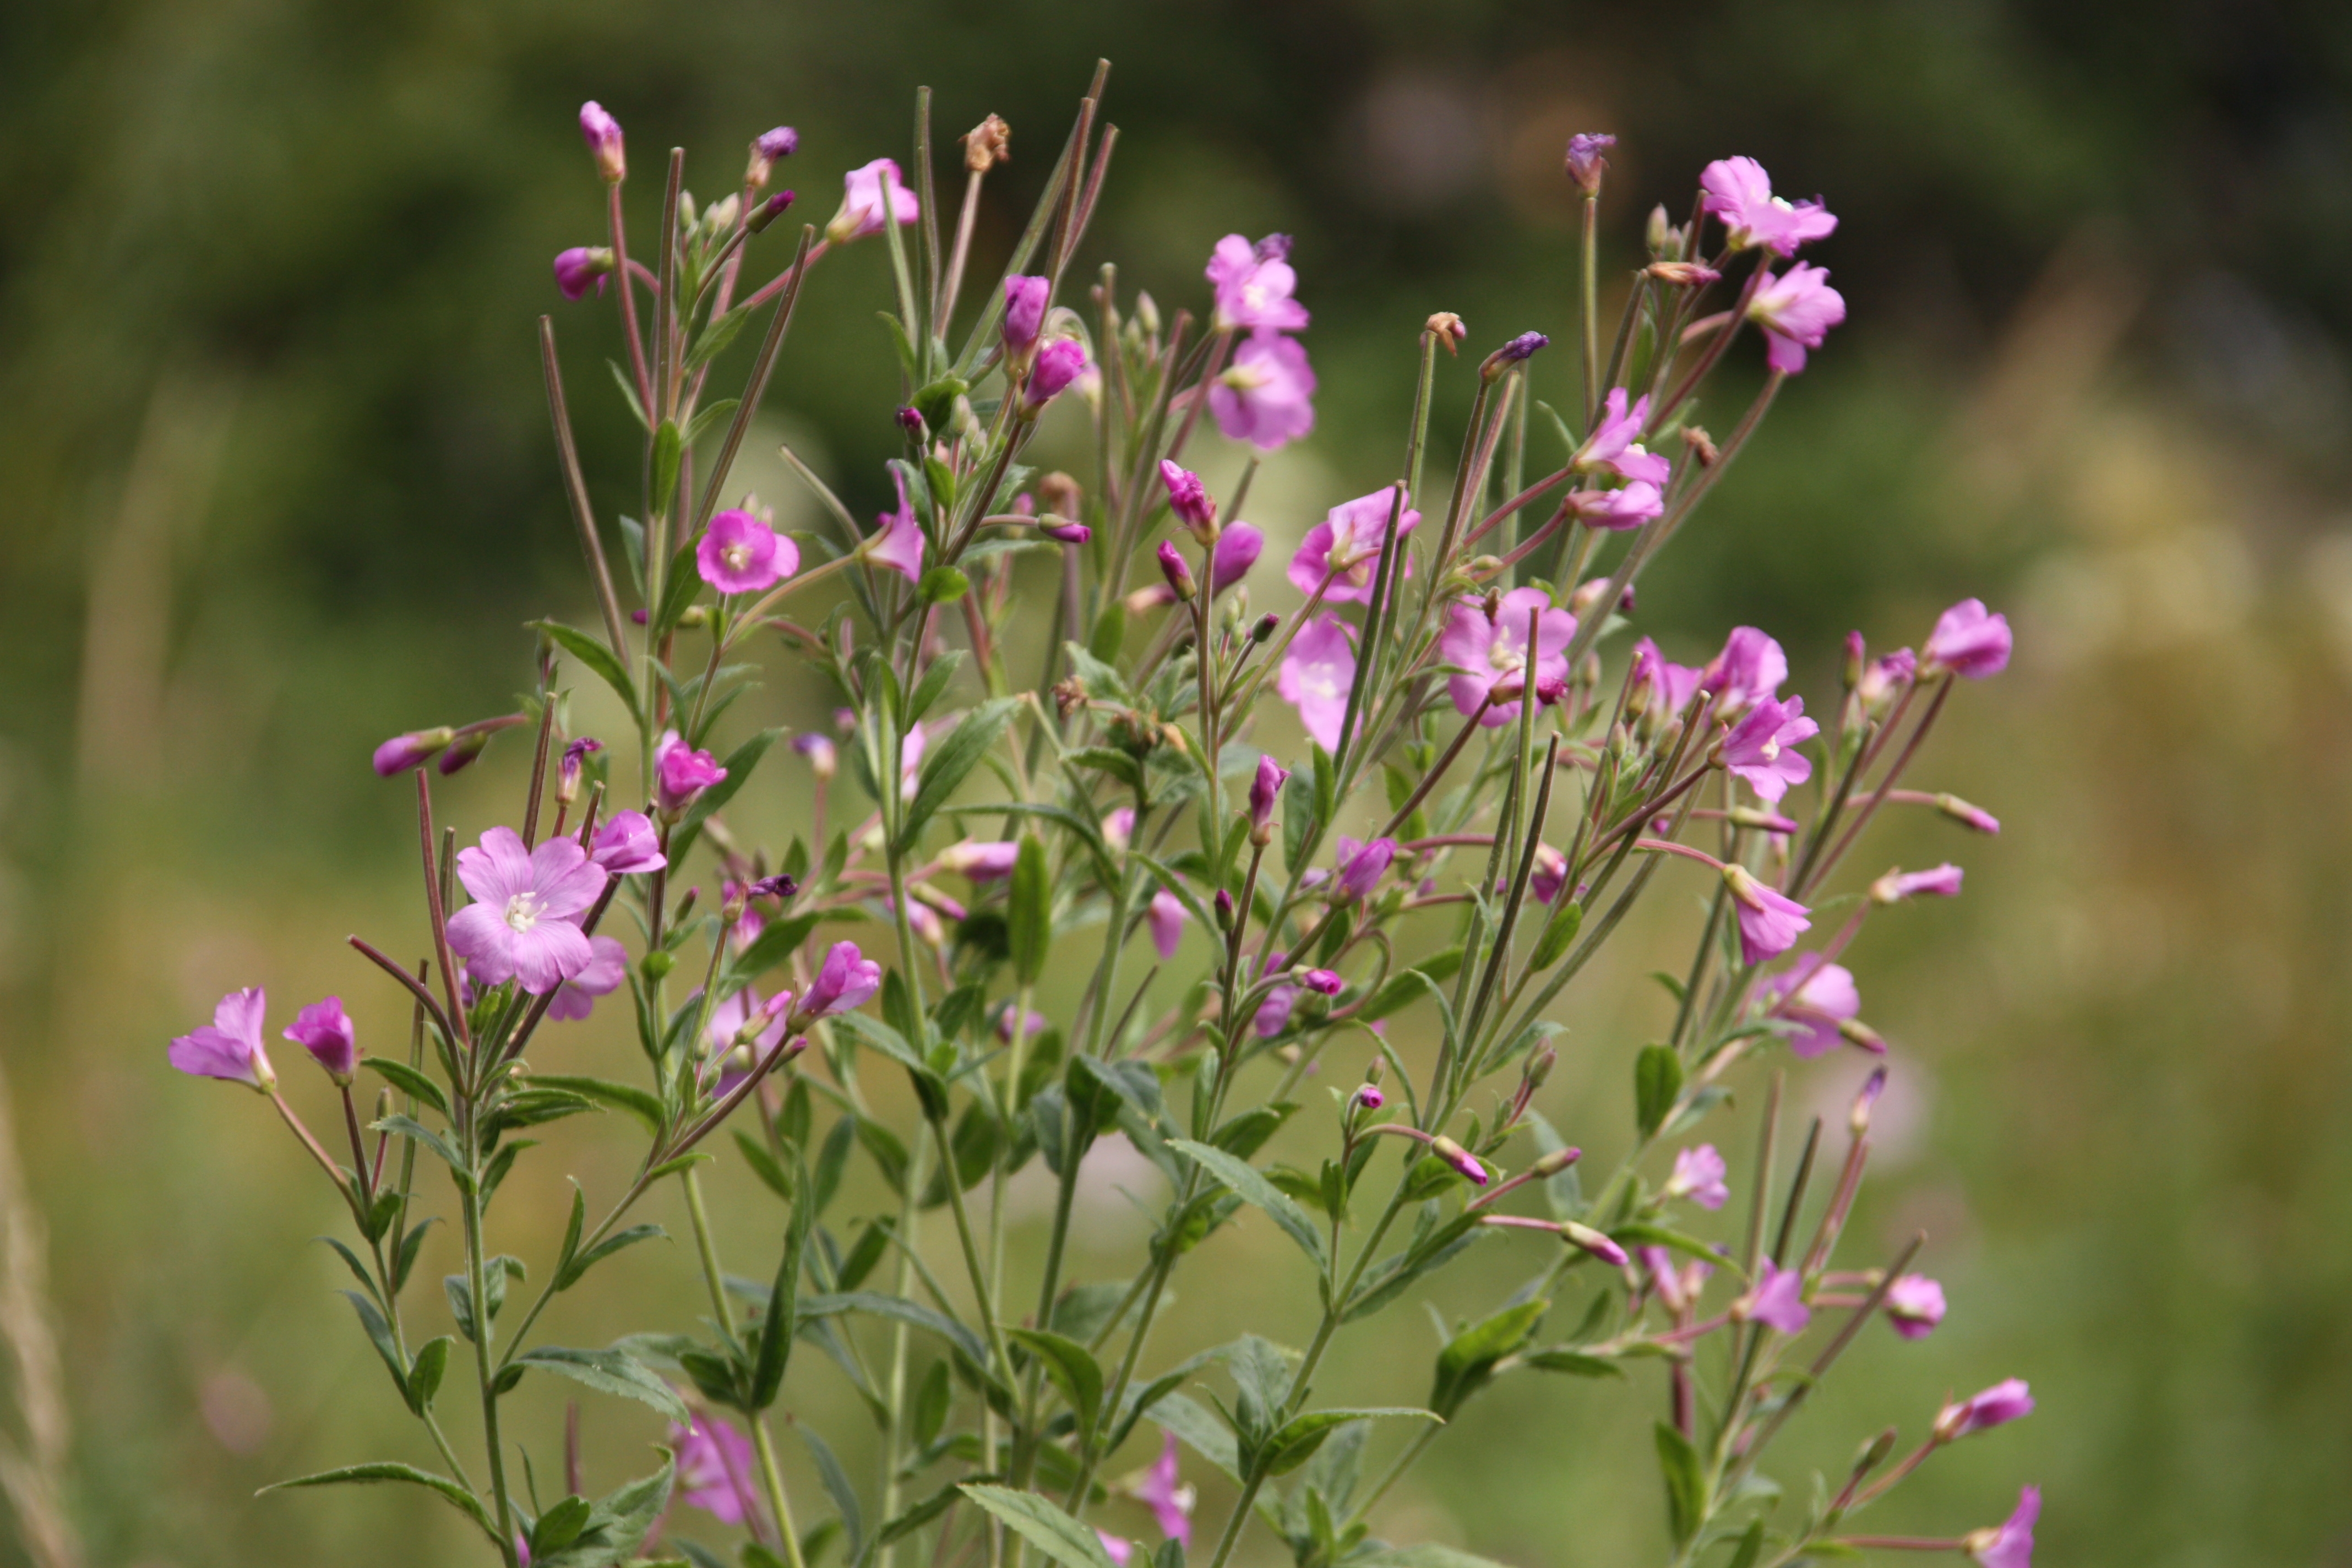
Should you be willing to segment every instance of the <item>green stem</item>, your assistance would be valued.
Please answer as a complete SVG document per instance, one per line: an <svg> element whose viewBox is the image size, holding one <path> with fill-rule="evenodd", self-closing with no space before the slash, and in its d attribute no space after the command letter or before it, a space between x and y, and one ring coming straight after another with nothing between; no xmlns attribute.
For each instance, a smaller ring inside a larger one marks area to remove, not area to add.
<svg viewBox="0 0 2352 1568"><path fill-rule="evenodd" d="M782 1480L772 1440L763 1415L754 1417L750 1424L761 1473L761 1479L791 1568L805 1568L798 1534Z"/></svg>
<svg viewBox="0 0 2352 1568"><path fill-rule="evenodd" d="M518 1563L513 1513L507 1486L491 1342L492 1326L488 1312L478 1172L466 1182L462 1205L467 1266L478 1379L483 1412L484 1436L501 1561L512 1568ZM469 1148L476 1142L469 1115L464 1131Z"/></svg>

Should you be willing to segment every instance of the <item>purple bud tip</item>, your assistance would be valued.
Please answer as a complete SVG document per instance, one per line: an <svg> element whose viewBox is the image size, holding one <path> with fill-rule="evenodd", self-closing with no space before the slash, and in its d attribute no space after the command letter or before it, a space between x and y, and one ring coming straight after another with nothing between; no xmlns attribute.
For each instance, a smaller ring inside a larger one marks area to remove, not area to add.
<svg viewBox="0 0 2352 1568"><path fill-rule="evenodd" d="M648 617L646 610L641 607L631 611L631 619L635 625L644 626L647 624Z"/></svg>
<svg viewBox="0 0 2352 1568"><path fill-rule="evenodd" d="M1194 597L1197 590L1188 565L1171 542L1163 540L1157 548L1157 559L1161 571L1171 588L1181 599L1189 600Z"/></svg>
<svg viewBox="0 0 2352 1568"><path fill-rule="evenodd" d="M1488 1182L1490 1176L1481 1163L1450 1137L1441 1135L1431 1141L1431 1151L1458 1173L1475 1184L1483 1186Z"/></svg>
<svg viewBox="0 0 2352 1568"><path fill-rule="evenodd" d="M926 426L923 417L918 410L910 405L898 407L894 416L895 421L904 429L912 434L920 434Z"/></svg>
<svg viewBox="0 0 2352 1568"><path fill-rule="evenodd" d="M1091 529L1084 524L1063 522L1040 524L1040 533L1066 545L1083 545L1091 540Z"/></svg>
<svg viewBox="0 0 2352 1568"><path fill-rule="evenodd" d="M372 764L380 776L390 777L423 765L449 744L454 738L454 730L443 728L413 732L394 737L380 745L373 753Z"/></svg>
<svg viewBox="0 0 2352 1568"><path fill-rule="evenodd" d="M1290 236L1274 232L1258 240L1253 247L1253 259L1261 264L1270 261L1286 261L1293 243Z"/></svg>
<svg viewBox="0 0 2352 1568"><path fill-rule="evenodd" d="M1539 351L1549 346L1549 339L1540 332L1528 331L1510 341L1498 353L1498 357L1506 363L1525 361Z"/></svg>
<svg viewBox="0 0 2352 1568"><path fill-rule="evenodd" d="M1344 988L1344 981L1337 973L1327 969L1314 969L1307 972L1303 979L1307 988L1326 996L1336 995Z"/></svg>
<svg viewBox="0 0 2352 1568"><path fill-rule="evenodd" d="M768 197L753 208L748 220L748 226L753 234L761 233L795 201L795 192L788 188L780 191Z"/></svg>
<svg viewBox="0 0 2352 1568"><path fill-rule="evenodd" d="M796 130L788 126L779 126L761 134L755 142L755 148L763 159L773 160L791 155L797 149L798 138Z"/></svg>
<svg viewBox="0 0 2352 1568"><path fill-rule="evenodd" d="M567 742L562 754L562 765L577 768L587 755L599 752L604 749L600 742L591 737L581 737Z"/></svg>
<svg viewBox="0 0 2352 1568"><path fill-rule="evenodd" d="M1385 1105L1385 1096L1380 1089L1373 1085L1367 1083L1359 1086L1352 1098L1356 1105L1364 1110L1378 1110Z"/></svg>
<svg viewBox="0 0 2352 1568"><path fill-rule="evenodd" d="M775 875L757 879L749 885L747 891L750 896L760 898L776 898L789 900L799 892L799 883L792 875L780 873Z"/></svg>

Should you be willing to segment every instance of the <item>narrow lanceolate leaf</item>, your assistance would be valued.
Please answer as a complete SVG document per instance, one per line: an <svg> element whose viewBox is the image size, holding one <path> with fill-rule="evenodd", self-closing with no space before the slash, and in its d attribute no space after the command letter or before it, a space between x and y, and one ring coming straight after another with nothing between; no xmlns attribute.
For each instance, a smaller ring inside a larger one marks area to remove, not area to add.
<svg viewBox="0 0 2352 1568"><path fill-rule="evenodd" d="M908 806L900 836L901 845L911 846L926 824L995 743L1023 704L1019 698L999 698L983 703L968 712L952 731L927 753L920 769L915 798Z"/></svg>
<svg viewBox="0 0 2352 1568"><path fill-rule="evenodd" d="M1706 1506L1706 1484L1702 1462L1692 1443L1674 1426L1660 1421L1654 1426L1654 1438L1665 1488L1670 1531L1677 1546L1688 1542L1703 1519Z"/></svg>
<svg viewBox="0 0 2352 1568"><path fill-rule="evenodd" d="M1681 1091L1685 1074L1679 1056L1669 1047L1655 1043L1644 1046L1636 1059L1637 1122L1643 1136L1656 1133Z"/></svg>
<svg viewBox="0 0 2352 1568"><path fill-rule="evenodd" d="M1033 984L1043 973L1052 937L1052 891L1045 844L1035 835L1024 832L1020 840L1010 886L1007 930L1009 954L1019 984Z"/></svg>
<svg viewBox="0 0 2352 1568"><path fill-rule="evenodd" d="M683 1426L691 1420L691 1412L662 1379L626 1352L615 1350L602 1351L541 1345L516 1358L516 1364L558 1373L598 1391L642 1402Z"/></svg>
<svg viewBox="0 0 2352 1568"><path fill-rule="evenodd" d="M449 1114L448 1105L441 1087L430 1078L404 1062L393 1058L367 1057L362 1058L362 1064L390 1080L394 1086L444 1117Z"/></svg>
<svg viewBox="0 0 2352 1568"><path fill-rule="evenodd" d="M408 1138L429 1150L449 1166L462 1189L470 1190L473 1178L466 1163L442 1136L405 1115L393 1114L371 1123L372 1130L397 1134Z"/></svg>
<svg viewBox="0 0 2352 1568"><path fill-rule="evenodd" d="M781 1389L787 1368L790 1350L798 1327L797 1299L804 1245L813 1216L812 1205L804 1199L796 1205L786 1233L782 1258L771 1291L751 1384L751 1408L755 1413L773 1404ZM804 1194L809 1186L804 1178L799 1184Z"/></svg>
<svg viewBox="0 0 2352 1568"><path fill-rule="evenodd" d="M1334 1430L1353 1422L1384 1418L1406 1418L1443 1425L1442 1418L1431 1411L1410 1407L1359 1407L1305 1412L1284 1424L1265 1443L1258 1462L1265 1476L1281 1476L1307 1462Z"/></svg>
<svg viewBox="0 0 2352 1568"><path fill-rule="evenodd" d="M260 1489L260 1492L331 1485L383 1482L402 1482L425 1487L440 1494L487 1531L491 1531L489 1517L482 1503L469 1491L448 1478L400 1462L382 1461L359 1464L280 1482Z"/></svg>
<svg viewBox="0 0 2352 1568"><path fill-rule="evenodd" d="M1029 1542L1062 1568L1115 1568L1112 1561L1097 1534L1045 1497L994 1485L968 1484L961 1488L964 1494Z"/></svg>
<svg viewBox="0 0 2352 1568"><path fill-rule="evenodd" d="M1312 1259L1319 1271L1328 1271L1328 1256L1324 1241L1311 1220L1294 1200L1277 1190L1260 1172L1226 1152L1188 1140L1171 1140L1169 1146L1189 1157L1249 1203L1265 1212Z"/></svg>
<svg viewBox="0 0 2352 1568"><path fill-rule="evenodd" d="M534 1087L569 1091L635 1116L656 1137L661 1132L665 1112L659 1100L646 1090L591 1077L533 1074L528 1081Z"/></svg>
<svg viewBox="0 0 2352 1568"><path fill-rule="evenodd" d="M528 622L529 628L540 631L604 681L619 696L633 714L640 710L635 683L613 651L583 631L552 621Z"/></svg>
<svg viewBox="0 0 2352 1568"><path fill-rule="evenodd" d="M1045 1331L1015 1329L1007 1331L1007 1337L1041 1358L1050 1377L1076 1416L1082 1447L1090 1437L1102 1403L1104 1378L1100 1365L1084 1345L1062 1334Z"/></svg>

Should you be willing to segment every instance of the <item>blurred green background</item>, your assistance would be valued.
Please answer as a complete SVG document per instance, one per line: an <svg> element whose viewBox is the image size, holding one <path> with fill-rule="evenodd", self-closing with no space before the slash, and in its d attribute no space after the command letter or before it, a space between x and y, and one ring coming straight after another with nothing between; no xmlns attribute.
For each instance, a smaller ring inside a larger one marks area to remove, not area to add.
<svg viewBox="0 0 2352 1568"><path fill-rule="evenodd" d="M845 167L905 150L914 86L932 84L943 138L997 110L1016 134L976 264L991 277L1099 53L1121 142L1089 248L1171 308L1203 303L1199 266L1222 233L1291 232L1322 390L1316 435L1268 466L1268 527L1290 531L1393 472L1421 319L1458 310L1480 350L1522 330L1570 331L1572 214L1558 157L1574 130L1621 136L1602 216L1622 259L1654 201L1685 210L1702 162L1746 152L1843 219L1820 250L1853 312L1643 593L1643 622L1687 658L1738 619L1779 635L1817 710L1832 698L1840 635L1915 642L1944 603L1980 593L2018 627L2012 671L1963 695L1917 775L1999 813L1997 841L1895 823L1854 869L1964 858L1967 897L1880 921L1854 952L1868 1018L1895 1043L1897 1084L1857 1240L1874 1247L1924 1226L1953 1313L1925 1345L1873 1331L1777 1466L1794 1490L1882 1424L1918 1434L1944 1391L2026 1376L2041 1412L1937 1459L1870 1527L1949 1534L2002 1518L2022 1479L2044 1485L2043 1562L2081 1565L2352 1564L2352 1117L2345 1069L2352 655L2352 10L2255 0L1515 5L1470 0L626 5L537 0L55 0L0 6L0 1015L22 1190L0 1194L8 1443L58 1476L78 1550L0 1525L0 1562L173 1565L455 1561L472 1550L446 1510L412 1495L251 1497L268 1480L372 1456L426 1459L333 1289L335 1202L257 1104L167 1072L161 1047L234 984L266 983L279 1011L336 988L379 1041L405 1016L339 944L345 930L413 934L408 797L363 765L385 733L501 710L528 679L525 618L590 616L545 428L533 321L556 313L592 481L607 511L635 481L625 416L596 361L618 349L609 309L558 300L547 259L602 225L573 112L593 95L628 127L641 226L665 147L688 146L689 186L729 189L750 135L786 121L803 141L778 175L822 224ZM1528 1566L1660 1561L1660 1504L1643 1436L1656 1388L1524 1379L1481 1396L1375 1522ZM859 512L876 510L894 432L880 247L858 247L816 274L768 405ZM1621 1145L1630 1058L1658 1011L1641 973L1684 952L1664 927L1636 932L1586 984L1546 1113L1597 1153ZM1296 1342L1309 1308L1278 1239L1247 1226L1202 1254L1164 1344L1171 1355L1250 1329ZM646 1247L545 1325L571 1343L692 1320L698 1287L677 1250ZM1436 1342L1410 1301L1334 1356L1327 1397L1417 1404ZM570 1122L509 1190L508 1223L558 1223L571 1174L599 1194L624 1178L613 1130ZM758 1273L778 1215L730 1159L716 1182L730 1257ZM506 744L443 795L469 836L510 808L523 748ZM591 1405L592 1482L642 1469L651 1418ZM1449 1315L1492 1302L1530 1266L1490 1247L1430 1296ZM810 1357L791 1398L865 1463L842 1387ZM1115 1199L1080 1237L1089 1278L1132 1267L1135 1229ZM829 698L777 663L769 721L820 723ZM778 767L746 830L789 836L802 777ZM631 1052L608 1011L566 1047L619 1074ZM1853 1063L1796 1073L1796 1103L1839 1104ZM556 1399L524 1390L524 1436L552 1464ZM1559 353L1536 363L1538 396L1569 385Z"/></svg>

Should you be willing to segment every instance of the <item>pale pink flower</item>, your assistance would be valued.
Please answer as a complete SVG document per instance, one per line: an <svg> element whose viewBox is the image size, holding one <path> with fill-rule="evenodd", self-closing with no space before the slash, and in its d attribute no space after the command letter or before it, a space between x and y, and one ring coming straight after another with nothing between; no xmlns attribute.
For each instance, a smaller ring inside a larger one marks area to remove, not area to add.
<svg viewBox="0 0 2352 1568"><path fill-rule="evenodd" d="M1310 529L1286 571L1288 579L1300 593L1310 596L1329 579L1323 590L1326 602L1339 603L1367 601L1398 491L1392 485L1330 509L1325 520ZM1399 517L1399 535L1411 533L1422 517L1418 510L1408 509Z"/></svg>
<svg viewBox="0 0 2352 1568"><path fill-rule="evenodd" d="M1577 518L1588 527L1611 531L1622 531L1638 527L1664 514L1663 494L1656 484L1645 479L1638 479L1615 489L1583 489L1571 492L1568 500Z"/></svg>
<svg viewBox="0 0 2352 1568"><path fill-rule="evenodd" d="M1564 679L1568 673L1565 651L1576 635L1577 622L1572 613L1553 607L1550 597L1543 589L1524 586L1504 595L1491 621L1480 601L1464 598L1454 605L1439 644L1442 660L1455 669L1449 679L1449 691L1459 713L1478 716L1481 726L1495 727L1513 721L1528 697L1527 686L1548 678ZM1531 617L1537 633L1533 668L1529 669L1528 632Z"/></svg>
<svg viewBox="0 0 2352 1568"><path fill-rule="evenodd" d="M2025 1381L2011 1377L1963 1401L1945 1405L1937 1417L1932 1430L1937 1440L1944 1443L2031 1415L2035 1405Z"/></svg>
<svg viewBox="0 0 2352 1568"><path fill-rule="evenodd" d="M337 996L331 995L300 1010L294 1024L283 1031L283 1037L303 1047L337 1084L350 1084L359 1060L354 1028Z"/></svg>
<svg viewBox="0 0 2352 1568"><path fill-rule="evenodd" d="M2019 1502L2010 1518L2000 1527L1973 1532L1962 1542L1964 1548L1982 1568L2031 1568L2034 1542L2033 1531L2041 1509L2041 1495L2038 1487L2028 1486L2021 1489Z"/></svg>
<svg viewBox="0 0 2352 1568"><path fill-rule="evenodd" d="M924 535L911 507L903 473L894 467L891 471L898 496L898 508L877 518L880 529L860 546L860 552L869 561L900 573L911 583L920 583L926 546Z"/></svg>
<svg viewBox="0 0 2352 1568"><path fill-rule="evenodd" d="M1678 1151L1672 1173L1663 1191L1667 1198L1685 1197L1708 1210L1719 1210L1728 1199L1726 1162L1711 1143Z"/></svg>
<svg viewBox="0 0 2352 1568"><path fill-rule="evenodd" d="M1783 257L1791 256L1801 245L1828 237L1838 222L1817 199L1792 204L1773 195L1769 174L1755 159L1738 156L1708 163L1702 172L1703 209L1721 218L1733 250L1760 245Z"/></svg>
<svg viewBox="0 0 2352 1568"><path fill-rule="evenodd" d="M1305 349L1296 340L1272 331L1258 331L1244 342L1234 353L1232 363L1209 388L1209 405L1221 431L1228 439L1248 443L1269 452L1312 431L1316 416L1311 400L1318 385Z"/></svg>
<svg viewBox="0 0 2352 1568"><path fill-rule="evenodd" d="M1980 600L1970 598L1950 607L1941 615L1925 647L1924 671L1930 675L1947 670L1969 679L1981 679L2000 672L2006 666L2011 651L2011 633L2004 615L1990 613Z"/></svg>
<svg viewBox="0 0 2352 1568"><path fill-rule="evenodd" d="M1018 841L989 841L965 840L940 851L936 860L943 869L962 875L974 881L995 880L1010 875L1017 859Z"/></svg>
<svg viewBox="0 0 2352 1568"><path fill-rule="evenodd" d="M1796 748L1820 732L1818 723L1803 716L1803 699L1799 695L1783 701L1769 697L1759 699L1723 741L1720 753L1726 769L1747 782L1759 797L1776 805L1792 784L1802 784L1811 776L1811 762Z"/></svg>
<svg viewBox="0 0 2352 1568"><path fill-rule="evenodd" d="M1646 684L1650 688L1650 706L1664 715L1678 714L1687 706L1702 684L1706 670L1698 667L1683 667L1665 660L1653 640L1645 637L1635 645L1632 679L1636 685Z"/></svg>
<svg viewBox="0 0 2352 1568"><path fill-rule="evenodd" d="M1962 868L1949 862L1930 869L1915 872L1891 871L1871 884L1870 896L1879 903L1889 905L1921 894L1956 898L1960 893L1964 873Z"/></svg>
<svg viewBox="0 0 2352 1568"><path fill-rule="evenodd" d="M1116 851L1123 853L1128 849L1131 842L1135 821L1134 807L1121 805L1104 815L1100 823L1101 832L1108 846Z"/></svg>
<svg viewBox="0 0 2352 1568"><path fill-rule="evenodd" d="M490 828L478 845L458 852L455 864L459 879L475 901L448 918L447 933L451 948L467 961L470 976L478 985L494 986L512 977L531 995L544 994L593 963L594 952L576 921L597 900L607 876L570 837L551 838L528 851L511 828Z"/></svg>
<svg viewBox="0 0 2352 1568"><path fill-rule="evenodd" d="M1605 469L1629 480L1643 480L1654 486L1664 486L1671 473L1671 463L1661 455L1647 452L1637 441L1648 420L1650 399L1646 394L1628 406L1626 390L1620 386L1608 392L1602 411L1590 435L1572 458L1570 466L1581 473Z"/></svg>
<svg viewBox="0 0 2352 1568"><path fill-rule="evenodd" d="M1125 1568L1133 1556L1134 1543L1127 1539L1115 1536L1098 1527L1095 1527L1095 1532L1105 1552L1118 1568Z"/></svg>
<svg viewBox="0 0 2352 1568"><path fill-rule="evenodd" d="M644 814L630 809L617 813L596 830L591 839L591 858L608 874L617 876L662 869L667 864L655 826Z"/></svg>
<svg viewBox="0 0 2352 1568"><path fill-rule="evenodd" d="M243 1083L260 1091L275 1086L276 1079L261 1038L266 1011L266 993L258 986L226 994L217 1004L213 1023L173 1039L166 1053L171 1066L185 1073Z"/></svg>
<svg viewBox="0 0 2352 1568"><path fill-rule="evenodd" d="M755 1480L757 1458L750 1437L713 1414L697 1414L690 1427L671 1426L670 1444L677 1456L676 1487L679 1495L688 1505L709 1512L724 1524L740 1525L759 1515Z"/></svg>
<svg viewBox="0 0 2352 1568"><path fill-rule="evenodd" d="M1898 1277L1889 1287L1882 1306L1895 1332L1906 1339L1921 1339L1931 1333L1947 1314L1947 1304L1940 1284L1928 1277L1908 1274Z"/></svg>
<svg viewBox="0 0 2352 1568"><path fill-rule="evenodd" d="M1286 236L1270 235L1254 246L1245 237L1234 233L1218 241L1204 274L1214 289L1214 327L1220 331L1271 329L1286 331L1300 331L1308 325L1309 312L1293 298L1297 278L1286 259L1291 243Z"/></svg>
<svg viewBox="0 0 2352 1568"><path fill-rule="evenodd" d="M1294 637L1276 673L1276 694L1296 707L1307 733L1327 752L1336 753L1356 670L1352 628L1332 616L1319 616Z"/></svg>
<svg viewBox="0 0 2352 1568"><path fill-rule="evenodd" d="M1801 1271L1780 1269L1768 1258L1759 1260L1756 1285L1733 1306L1736 1318L1760 1322L1786 1335L1801 1333L1810 1323L1811 1312L1802 1299L1803 1279Z"/></svg>
<svg viewBox="0 0 2352 1568"><path fill-rule="evenodd" d="M1727 865L1723 873L1735 902L1744 962L1751 966L1789 949L1811 924L1806 908L1760 882L1742 866Z"/></svg>
<svg viewBox="0 0 2352 1568"><path fill-rule="evenodd" d="M797 573L800 552L792 540L780 536L770 525L745 510L729 509L714 514L696 549L698 575L721 594L761 593Z"/></svg>
<svg viewBox="0 0 2352 1568"><path fill-rule="evenodd" d="M1789 374L1801 373L1806 366L1808 351L1821 346L1828 331L1844 321L1846 310L1842 295L1827 284L1828 270L1799 262L1783 274L1768 281L1752 298L1747 313L1766 333L1769 368Z"/></svg>
<svg viewBox="0 0 2352 1568"><path fill-rule="evenodd" d="M1263 552L1264 536L1258 528L1245 521L1236 521L1221 532L1212 552L1211 593L1213 596L1240 584Z"/></svg>
<svg viewBox="0 0 2352 1568"><path fill-rule="evenodd" d="M1159 1458L1129 1489L1129 1495L1150 1508L1163 1537L1173 1540L1189 1548L1191 1542L1191 1516L1196 1501L1196 1489L1181 1481L1179 1443L1173 1433L1166 1433Z"/></svg>
<svg viewBox="0 0 2352 1568"><path fill-rule="evenodd" d="M1788 679L1789 666L1780 644L1758 628L1744 626L1733 628L1722 651L1702 671L1700 685L1716 695L1717 712L1727 718L1742 711L1757 701L1776 697L1780 686Z"/></svg>
<svg viewBox="0 0 2352 1568"><path fill-rule="evenodd" d="M576 1021L591 1016L595 998L614 992L626 981L627 955L623 943L611 936L598 935L590 937L591 962L559 986L545 1016L552 1021Z"/></svg>
<svg viewBox="0 0 2352 1568"><path fill-rule="evenodd" d="M1182 901L1163 887L1155 893L1147 908L1147 921L1153 946L1163 962L1171 961L1175 956L1189 914Z"/></svg>
<svg viewBox="0 0 2352 1568"><path fill-rule="evenodd" d="M843 205L826 227L826 237L835 245L882 232L885 223L884 205L887 193L890 217L902 226L919 221L919 208L917 195L904 184L898 163L886 156L844 174L845 195Z"/></svg>
<svg viewBox="0 0 2352 1568"><path fill-rule="evenodd" d="M877 962L865 958L854 942L837 942L827 953L813 984L809 987L794 1017L802 1019L821 1018L856 1009L881 989L881 969Z"/></svg>
<svg viewBox="0 0 2352 1568"><path fill-rule="evenodd" d="M1851 972L1840 964L1826 963L1818 952L1801 956L1790 970L1771 980L1762 999L1768 1015L1800 1026L1788 1038L1791 1053L1801 1058L1815 1058L1836 1047L1842 1037L1839 1026L1859 1016L1859 994Z"/></svg>

